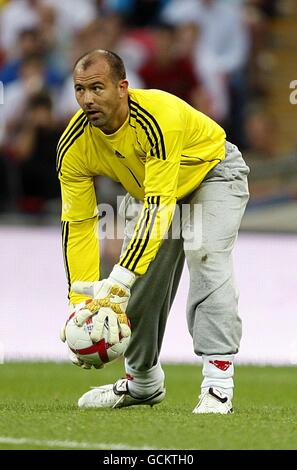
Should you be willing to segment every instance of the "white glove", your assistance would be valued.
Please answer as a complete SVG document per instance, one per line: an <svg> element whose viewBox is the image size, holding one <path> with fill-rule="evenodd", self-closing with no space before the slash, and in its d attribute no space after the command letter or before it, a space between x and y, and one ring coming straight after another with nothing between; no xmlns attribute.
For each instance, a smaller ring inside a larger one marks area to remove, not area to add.
<svg viewBox="0 0 297 470"><path fill-rule="evenodd" d="M90 296L95 300L86 304L84 308L77 312L74 320L79 327L89 318L97 314L93 320L93 328L90 335L93 342L99 342L103 337L103 328L106 317L108 318L109 332L107 342L111 344L119 343L120 339L119 333L123 337L127 337L131 335L130 323L125 313L130 296L130 290L136 278L135 274L119 265L115 265L108 279L94 282L85 282L77 281L73 283L72 290L77 293Z"/></svg>

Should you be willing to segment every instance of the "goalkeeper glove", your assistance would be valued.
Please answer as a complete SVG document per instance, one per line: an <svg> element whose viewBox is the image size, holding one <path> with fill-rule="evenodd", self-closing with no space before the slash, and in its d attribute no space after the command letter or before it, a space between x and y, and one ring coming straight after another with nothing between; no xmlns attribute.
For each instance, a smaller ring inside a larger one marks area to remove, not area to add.
<svg viewBox="0 0 297 470"><path fill-rule="evenodd" d="M78 326L83 325L87 319L97 314L93 320L93 328L90 335L93 342L99 342L103 337L103 329L106 316L108 319L109 333L106 339L109 344L117 344L120 340L120 335L128 338L131 334L130 323L125 313L130 296L130 290L134 283L136 278L135 274L119 265L115 265L109 277L105 280L93 282L85 282L77 281L73 283L72 288L74 292L92 297L93 301L86 304L84 308L77 312L74 319Z"/></svg>

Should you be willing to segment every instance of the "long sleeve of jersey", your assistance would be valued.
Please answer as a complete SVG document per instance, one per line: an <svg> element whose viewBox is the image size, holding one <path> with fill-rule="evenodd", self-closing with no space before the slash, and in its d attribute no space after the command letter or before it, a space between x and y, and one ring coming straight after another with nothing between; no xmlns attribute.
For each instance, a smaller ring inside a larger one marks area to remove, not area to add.
<svg viewBox="0 0 297 470"><path fill-rule="evenodd" d="M121 257L119 264L139 275L145 274L151 262L155 257L162 241L171 224L176 204L177 196L177 186L181 151L183 140L181 131L169 131L163 134L159 126L152 135L152 142L154 134L157 136L154 144L147 153L147 157L145 167L145 175L144 186L145 192L144 205L131 240L125 252Z"/></svg>
<svg viewBox="0 0 297 470"><path fill-rule="evenodd" d="M87 220L74 222L62 221L62 241L64 262L68 285L68 296L71 303L76 304L86 299L86 297L75 293L70 289L73 282L78 280L89 281L99 280L99 243L97 233L97 226L98 222L97 217Z"/></svg>
<svg viewBox="0 0 297 470"><path fill-rule="evenodd" d="M72 173L66 161L59 176L61 185L62 201L62 243L65 269L68 282L68 296L71 303L76 304L86 299L86 297L75 293L70 289L73 282L78 280L85 281L92 281L99 280L99 252L98 219L95 190L94 185L93 178Z"/></svg>

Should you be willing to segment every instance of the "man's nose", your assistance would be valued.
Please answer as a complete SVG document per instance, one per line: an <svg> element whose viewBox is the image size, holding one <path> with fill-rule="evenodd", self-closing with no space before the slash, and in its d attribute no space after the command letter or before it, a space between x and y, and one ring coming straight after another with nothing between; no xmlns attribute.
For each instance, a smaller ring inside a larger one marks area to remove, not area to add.
<svg viewBox="0 0 297 470"><path fill-rule="evenodd" d="M93 93L89 90L85 90L84 97L84 104L87 106L94 104Z"/></svg>

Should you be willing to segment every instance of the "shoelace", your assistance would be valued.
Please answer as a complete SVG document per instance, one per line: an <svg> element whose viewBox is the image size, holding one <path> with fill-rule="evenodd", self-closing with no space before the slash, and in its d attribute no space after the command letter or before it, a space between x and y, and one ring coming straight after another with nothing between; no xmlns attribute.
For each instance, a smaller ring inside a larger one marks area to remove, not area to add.
<svg viewBox="0 0 297 470"><path fill-rule="evenodd" d="M116 408L120 403L124 401L125 397L125 395L123 394L120 396L119 396L118 400L116 402L113 406L112 408Z"/></svg>

